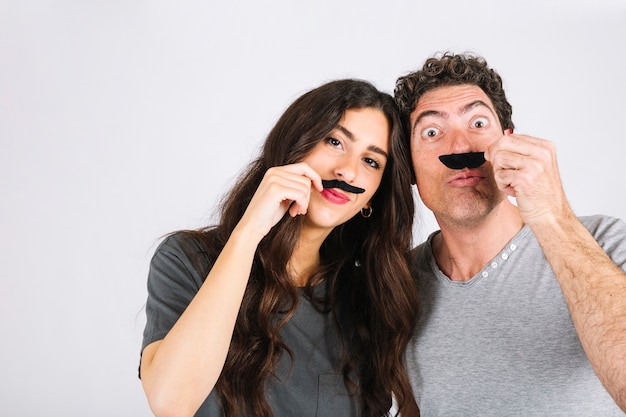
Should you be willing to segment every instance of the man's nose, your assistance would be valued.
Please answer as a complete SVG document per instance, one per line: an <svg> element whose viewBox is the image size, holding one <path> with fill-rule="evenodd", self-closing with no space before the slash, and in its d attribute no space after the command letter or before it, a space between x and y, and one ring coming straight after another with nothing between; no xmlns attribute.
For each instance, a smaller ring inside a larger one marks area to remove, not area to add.
<svg viewBox="0 0 626 417"><path fill-rule="evenodd" d="M449 154L453 154L464 153L472 151L472 143L469 134L465 129L461 128L454 128L450 133L452 139L450 143L450 149Z"/></svg>

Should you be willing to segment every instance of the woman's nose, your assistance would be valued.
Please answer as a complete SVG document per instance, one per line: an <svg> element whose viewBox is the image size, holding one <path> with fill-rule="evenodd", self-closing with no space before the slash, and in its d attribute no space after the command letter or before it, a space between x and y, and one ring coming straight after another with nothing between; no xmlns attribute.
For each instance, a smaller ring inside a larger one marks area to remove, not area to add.
<svg viewBox="0 0 626 417"><path fill-rule="evenodd" d="M336 166L334 173L336 177L348 183L352 182L356 178L357 168L358 159L353 157L346 156L342 158L341 162Z"/></svg>

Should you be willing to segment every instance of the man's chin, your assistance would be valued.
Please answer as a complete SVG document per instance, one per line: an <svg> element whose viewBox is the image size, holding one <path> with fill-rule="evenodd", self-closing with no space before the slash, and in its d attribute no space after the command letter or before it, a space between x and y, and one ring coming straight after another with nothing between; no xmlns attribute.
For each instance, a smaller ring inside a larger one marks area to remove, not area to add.
<svg viewBox="0 0 626 417"><path fill-rule="evenodd" d="M455 227L472 228L481 224L499 204L506 200L506 195L499 195L498 197L489 199L472 197L473 198L465 198L462 196L457 196L446 201L444 201L442 206L443 210L431 209L440 224L448 224Z"/></svg>

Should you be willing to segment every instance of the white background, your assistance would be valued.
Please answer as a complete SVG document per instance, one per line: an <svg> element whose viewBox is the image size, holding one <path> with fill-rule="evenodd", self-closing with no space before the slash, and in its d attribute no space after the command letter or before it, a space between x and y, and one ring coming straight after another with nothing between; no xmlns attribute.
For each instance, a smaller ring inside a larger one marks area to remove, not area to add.
<svg viewBox="0 0 626 417"><path fill-rule="evenodd" d="M160 236L170 231L207 224L222 193L251 158L282 111L302 92L334 78L355 77L371 80L380 88L391 93L397 77L417 68L436 51L474 52L485 56L504 78L518 132L553 140L557 144L562 176L570 201L578 214L603 213L626 218L624 175L626 99L626 6L623 0L426 1L232 1L225 5L214 1L64 0L55 1L1 0L0 13L0 416L150 416L137 374L148 262ZM415 233L418 242L435 226L427 214Z"/></svg>

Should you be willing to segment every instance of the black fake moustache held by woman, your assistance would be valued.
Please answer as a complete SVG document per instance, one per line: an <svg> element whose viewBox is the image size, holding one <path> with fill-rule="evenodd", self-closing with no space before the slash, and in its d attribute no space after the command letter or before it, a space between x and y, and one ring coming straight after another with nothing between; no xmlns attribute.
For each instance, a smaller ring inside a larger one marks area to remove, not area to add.
<svg viewBox="0 0 626 417"><path fill-rule="evenodd" d="M322 184L324 188L337 188L351 193L358 194L362 193L366 190L361 188L352 186L343 181L335 179L331 180L326 180L322 179Z"/></svg>

